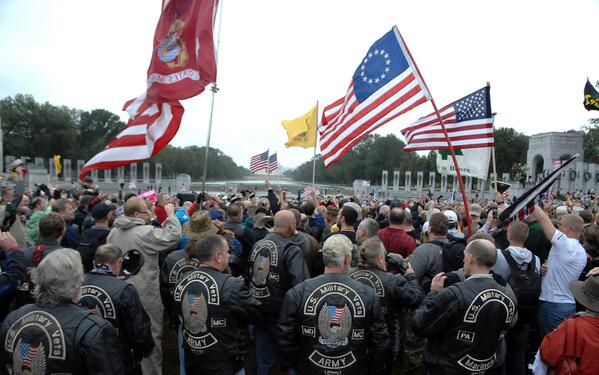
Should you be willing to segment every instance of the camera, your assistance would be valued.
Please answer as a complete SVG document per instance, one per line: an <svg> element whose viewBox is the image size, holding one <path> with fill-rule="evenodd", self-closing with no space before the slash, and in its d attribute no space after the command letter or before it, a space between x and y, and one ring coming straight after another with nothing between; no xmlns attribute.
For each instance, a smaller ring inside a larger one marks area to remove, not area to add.
<svg viewBox="0 0 599 375"><path fill-rule="evenodd" d="M385 260L387 268L387 272L394 274L400 273L398 274L404 275L406 271L409 267L407 260L399 254L393 253L387 253L385 256Z"/></svg>

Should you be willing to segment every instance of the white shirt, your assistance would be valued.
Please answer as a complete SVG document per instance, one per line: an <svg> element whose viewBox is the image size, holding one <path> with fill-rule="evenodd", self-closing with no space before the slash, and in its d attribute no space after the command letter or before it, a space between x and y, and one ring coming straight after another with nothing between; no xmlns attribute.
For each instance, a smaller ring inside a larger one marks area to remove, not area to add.
<svg viewBox="0 0 599 375"><path fill-rule="evenodd" d="M575 301L569 287L570 282L578 279L585 266L587 261L586 252L578 240L569 238L557 229L551 241L552 245L548 258L548 270L542 281L542 288L540 298L541 301L557 303L570 303L574 305Z"/></svg>

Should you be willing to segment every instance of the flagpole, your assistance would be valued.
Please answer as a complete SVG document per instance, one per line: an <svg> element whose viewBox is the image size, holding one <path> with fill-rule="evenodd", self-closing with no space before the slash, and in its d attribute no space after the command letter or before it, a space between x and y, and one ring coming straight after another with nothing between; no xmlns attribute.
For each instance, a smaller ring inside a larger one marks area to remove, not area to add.
<svg viewBox="0 0 599 375"><path fill-rule="evenodd" d="M494 186L496 195L498 192L498 179L496 166L495 145L493 145L492 152L493 172L495 180ZM493 134L495 133L494 130L494 118L496 114L497 113L492 113L492 118ZM491 88L490 87L490 83L491 82L487 81L487 87Z"/></svg>
<svg viewBox="0 0 599 375"><path fill-rule="evenodd" d="M313 168L312 181L312 185L315 186L315 171L316 153L318 129L318 124L315 124L315 141L313 157ZM319 103L317 100L316 109L317 121L318 123L318 107Z"/></svg>
<svg viewBox="0 0 599 375"><path fill-rule="evenodd" d="M219 89L218 89L216 81L212 83L211 92L212 90L211 106L209 118L209 124L207 137L205 151L205 156L203 165L202 186L201 192L205 192L206 182L207 177L208 157L210 143L212 122L213 120L213 115L215 99L215 96ZM220 43L220 36L221 34L222 22L223 4L224 0L220 0L219 3L220 7L219 20L219 24L217 36L217 43L215 53L216 66L218 67L218 54Z"/></svg>
<svg viewBox="0 0 599 375"><path fill-rule="evenodd" d="M427 86L422 75L421 75L418 67L410 52L408 47L398 29L396 29L401 40L415 68L417 73L423 84L427 89L431 98L431 103L437 116L449 147L456 171L463 201L465 212L468 228L468 236L472 236L472 226L467 198L462 177L457 160L456 154L443 121L440 113L430 91Z"/></svg>

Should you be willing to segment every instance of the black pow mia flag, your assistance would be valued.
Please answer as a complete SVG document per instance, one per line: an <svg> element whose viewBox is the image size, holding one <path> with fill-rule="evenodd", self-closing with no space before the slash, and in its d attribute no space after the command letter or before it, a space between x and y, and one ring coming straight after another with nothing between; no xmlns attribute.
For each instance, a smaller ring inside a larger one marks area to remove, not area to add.
<svg viewBox="0 0 599 375"><path fill-rule="evenodd" d="M588 111L593 110L599 110L599 93L593 86L590 82L588 78L584 89L584 106Z"/></svg>

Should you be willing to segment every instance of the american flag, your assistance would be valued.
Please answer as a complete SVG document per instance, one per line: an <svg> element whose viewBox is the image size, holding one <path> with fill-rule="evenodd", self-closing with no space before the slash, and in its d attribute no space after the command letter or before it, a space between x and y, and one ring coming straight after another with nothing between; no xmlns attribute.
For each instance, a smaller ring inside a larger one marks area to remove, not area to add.
<svg viewBox="0 0 599 375"><path fill-rule="evenodd" d="M267 172L270 173L271 173L279 168L279 167L277 159L277 153L273 154L269 157L268 164Z"/></svg>
<svg viewBox="0 0 599 375"><path fill-rule="evenodd" d="M419 76L396 26L394 26L390 31L372 45L355 71L345 96L325 107L322 116L322 122L319 127L320 139L320 147L325 166L329 166L338 160L363 138L387 122L430 99L430 94Z"/></svg>
<svg viewBox="0 0 599 375"><path fill-rule="evenodd" d="M268 161L269 157L268 156L269 152L268 150L264 152L259 154L252 157L250 163L250 168L249 168L251 172L255 172L262 169L267 169L268 167Z"/></svg>
<svg viewBox="0 0 599 375"><path fill-rule="evenodd" d="M27 343L21 343L20 350L20 354L22 359L23 365L27 367L27 368L31 368L31 361L37 352L39 347L34 347Z"/></svg>
<svg viewBox="0 0 599 375"><path fill-rule="evenodd" d="M340 325L340 321L341 317L342 316L344 311L344 307L331 306L327 306L327 312L329 316L331 319L331 323L338 325Z"/></svg>
<svg viewBox="0 0 599 375"><path fill-rule="evenodd" d="M99 169L110 169L141 161L151 157L167 146L178 131L184 111L183 107L178 101L157 103L150 100L144 95L125 103L123 110L127 111L130 117L126 128L122 131L101 151L89 160L81 169L79 178L83 179L88 172Z"/></svg>
<svg viewBox="0 0 599 375"><path fill-rule="evenodd" d="M494 145L493 124L491 109L489 85L450 104L440 110L441 117L444 123L453 146L460 149L485 147ZM434 150L443 150L449 148L437 116L434 112L422 118L401 131L406 138L407 144L403 151Z"/></svg>

